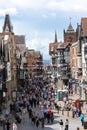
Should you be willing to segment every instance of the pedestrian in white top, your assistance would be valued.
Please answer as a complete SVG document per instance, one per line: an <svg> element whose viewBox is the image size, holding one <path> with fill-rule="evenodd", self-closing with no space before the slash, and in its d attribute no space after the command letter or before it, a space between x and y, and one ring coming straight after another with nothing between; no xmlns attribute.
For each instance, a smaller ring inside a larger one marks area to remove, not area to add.
<svg viewBox="0 0 87 130"><path fill-rule="evenodd" d="M13 122L13 130L17 130L17 126L15 122Z"/></svg>

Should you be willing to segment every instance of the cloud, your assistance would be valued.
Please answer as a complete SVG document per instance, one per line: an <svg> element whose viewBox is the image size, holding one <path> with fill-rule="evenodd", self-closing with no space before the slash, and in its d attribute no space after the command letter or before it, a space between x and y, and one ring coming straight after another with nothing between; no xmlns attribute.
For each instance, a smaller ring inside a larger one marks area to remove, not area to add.
<svg viewBox="0 0 87 130"><path fill-rule="evenodd" d="M26 8L24 7L29 8L37 9L35 8L39 9L40 7L40 9L45 6L42 5L45 5L47 2L47 0L23 0L25 1L21 0L23 1L19 0L11 0L13 3L14 4L22 8Z"/></svg>
<svg viewBox="0 0 87 130"><path fill-rule="evenodd" d="M48 13L46 14L42 14L43 19L44 18L55 17L56 17L56 13Z"/></svg>
<svg viewBox="0 0 87 130"><path fill-rule="evenodd" d="M39 10L45 10L43 9L47 10L45 9L50 10L54 10L58 11L58 10L62 11L60 10L64 11L68 11L72 12L73 11L77 11L81 12L82 10L82 12L87 11L87 6L86 8L87 2L87 0L81 0L83 1L78 0L74 1L75 0L9 0L9 2L6 1L8 0L2 0L4 1L0 1L0 8L2 7L7 8L11 8L11 7L15 8L19 8L25 10L28 8L28 9Z"/></svg>
<svg viewBox="0 0 87 130"><path fill-rule="evenodd" d="M58 0L31 0L33 1L29 0L21 0L23 1L19 0L10 0L10 2L12 5L13 7L13 5L18 7L21 8L26 9L27 8L38 9L36 10L43 9L48 9L53 10L51 9L57 10L70 11L74 10L72 11L80 11L78 12L83 11L81 12L86 11L87 11L87 6L86 8L87 2L87 0L79 1L81 0L75 0L77 1L71 0L60 0L62 1ZM6 1L8 0L3 0Z"/></svg>
<svg viewBox="0 0 87 130"><path fill-rule="evenodd" d="M29 41L27 41L26 45L29 49L33 49L37 50L41 52L41 54L43 54L44 59L48 59L49 57L49 53L48 55L49 49L49 44L50 40L46 38L45 39L43 38L44 39L36 38L38 39L34 38Z"/></svg>
<svg viewBox="0 0 87 130"><path fill-rule="evenodd" d="M0 16L4 16L5 14L16 15L18 13L16 9L17 8L8 8L6 9L0 9Z"/></svg>
<svg viewBox="0 0 87 130"><path fill-rule="evenodd" d="M75 11L80 11L78 12L83 11L81 12L86 11L87 11L87 6L86 8L87 2L86 0L81 1L77 0L76 1L72 0L63 0L59 1L55 0L52 0L48 3L47 8L57 10L68 11L72 11L70 12Z"/></svg>

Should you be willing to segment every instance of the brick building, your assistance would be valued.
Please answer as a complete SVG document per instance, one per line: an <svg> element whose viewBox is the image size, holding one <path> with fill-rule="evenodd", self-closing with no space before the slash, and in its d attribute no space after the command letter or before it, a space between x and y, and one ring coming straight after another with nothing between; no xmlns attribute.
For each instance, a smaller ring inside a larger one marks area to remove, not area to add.
<svg viewBox="0 0 87 130"><path fill-rule="evenodd" d="M76 33L73 28L71 24L71 21L70 23L67 30L64 29L64 44L71 43L77 42L76 41Z"/></svg>

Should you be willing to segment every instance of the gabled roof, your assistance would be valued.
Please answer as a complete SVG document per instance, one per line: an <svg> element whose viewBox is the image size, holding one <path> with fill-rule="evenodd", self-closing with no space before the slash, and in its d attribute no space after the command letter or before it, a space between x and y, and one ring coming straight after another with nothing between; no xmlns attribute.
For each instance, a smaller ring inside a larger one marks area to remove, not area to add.
<svg viewBox="0 0 87 130"><path fill-rule="evenodd" d="M28 51L28 55L34 57L34 54L35 50L33 49L29 49Z"/></svg>
<svg viewBox="0 0 87 130"><path fill-rule="evenodd" d="M23 35L14 35L14 40L16 44L25 44L25 36Z"/></svg>

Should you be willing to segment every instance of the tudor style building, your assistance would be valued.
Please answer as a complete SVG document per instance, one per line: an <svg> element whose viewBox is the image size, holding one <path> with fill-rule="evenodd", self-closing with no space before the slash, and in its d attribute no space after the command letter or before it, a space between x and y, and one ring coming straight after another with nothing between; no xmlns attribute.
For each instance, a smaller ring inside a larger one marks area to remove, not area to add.
<svg viewBox="0 0 87 130"><path fill-rule="evenodd" d="M17 94L17 89L18 87L19 89L20 85L24 87L25 85L25 83L29 76L29 69L27 57L27 50L25 42L25 36L23 35L15 35L13 31L13 26L11 24L10 18L9 14L6 14L5 17L3 28L1 33L0 34L0 106L2 106L1 104L7 100L11 99L12 97L13 92L16 92L15 94ZM34 58L35 61L34 62L35 64L34 65L38 67L33 69L36 71L35 72L39 73L37 74L42 74L43 69L43 57L39 51L35 51Z"/></svg>
<svg viewBox="0 0 87 130"><path fill-rule="evenodd" d="M28 67L29 77L31 77L37 75L38 76L43 74L43 57L41 53L39 52L41 51L37 51L33 49L28 49L27 52L26 59L27 57Z"/></svg>
<svg viewBox="0 0 87 130"><path fill-rule="evenodd" d="M76 42L76 33L73 28L71 24L71 21L70 23L67 30L65 31L64 29L64 42L58 42L57 39L57 34L55 31L55 38L54 42L49 44L49 53L51 57L51 64L52 66L56 66L57 68L58 74L61 75L65 75L63 79L65 78L66 80L67 76L69 77L71 76L70 67L70 47L73 42Z"/></svg>

